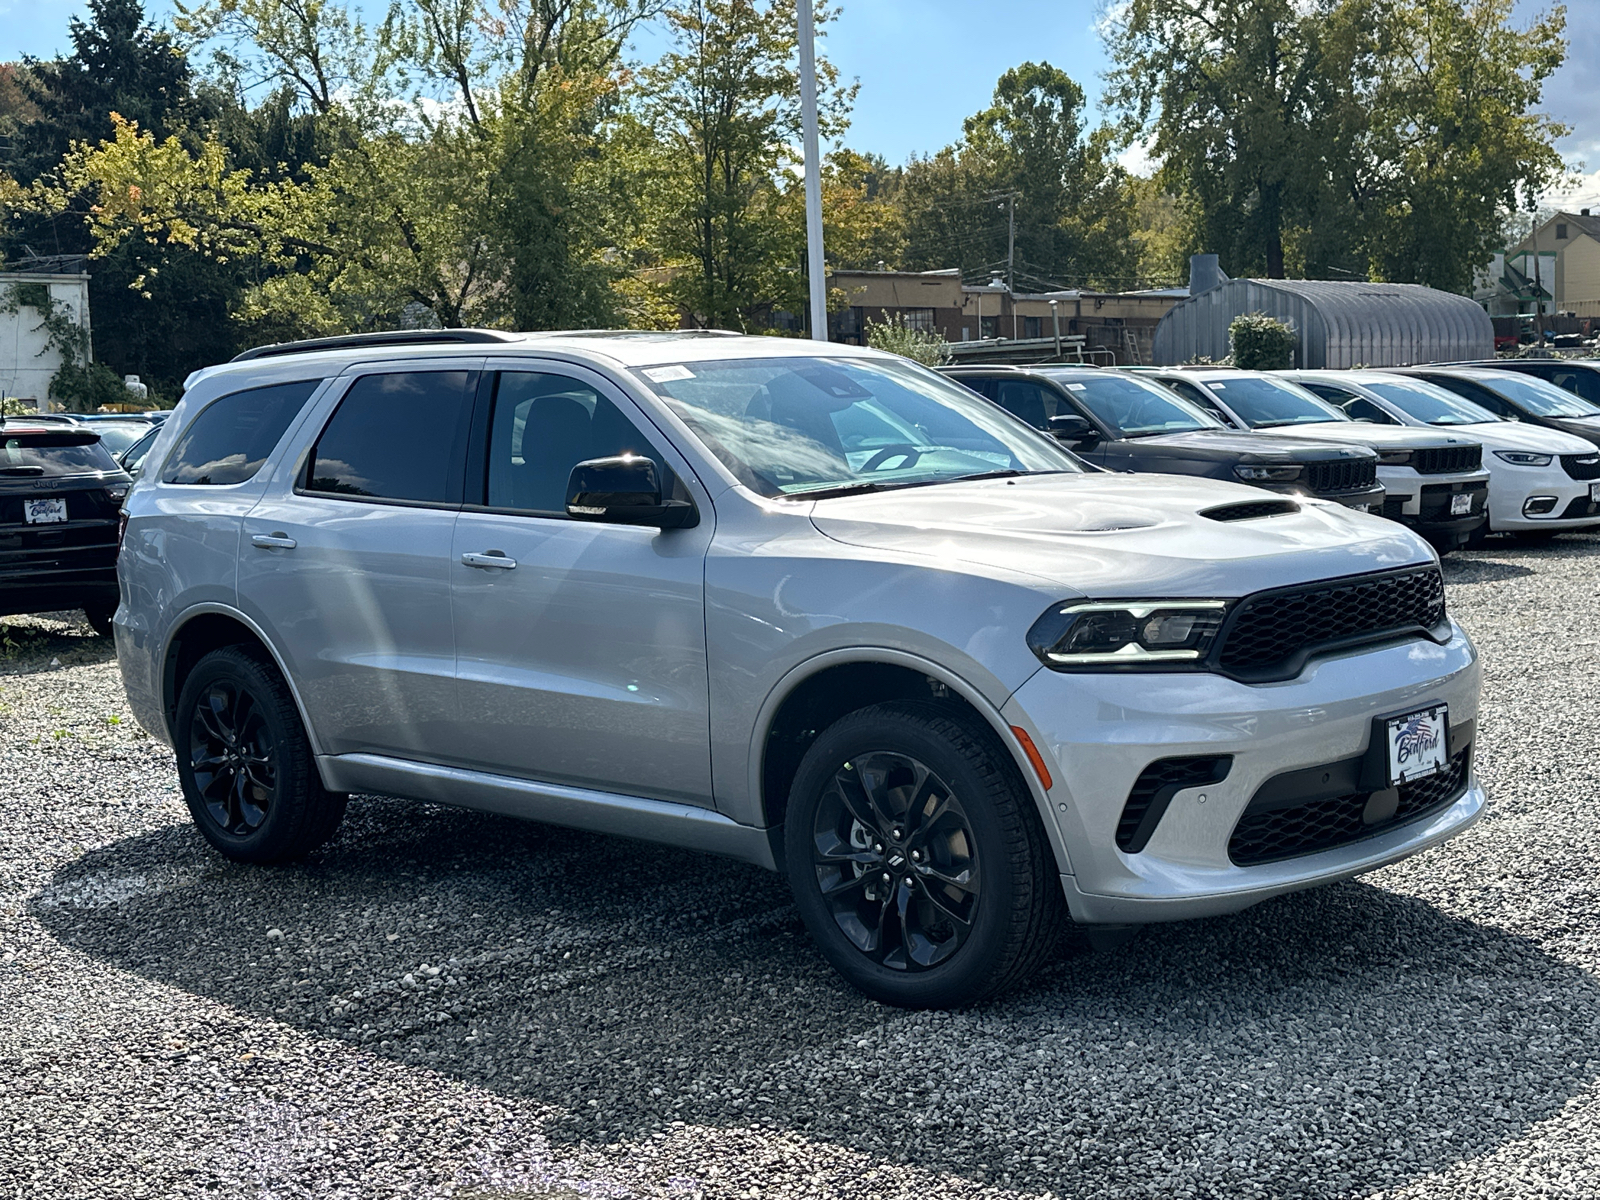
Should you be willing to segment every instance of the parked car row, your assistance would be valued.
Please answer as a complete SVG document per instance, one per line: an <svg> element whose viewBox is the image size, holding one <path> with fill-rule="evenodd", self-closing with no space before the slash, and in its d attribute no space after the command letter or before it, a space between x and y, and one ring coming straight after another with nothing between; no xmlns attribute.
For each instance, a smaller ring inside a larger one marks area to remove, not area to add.
<svg viewBox="0 0 1600 1200"><path fill-rule="evenodd" d="M1481 542L1491 531L1541 537L1600 525L1600 408L1532 372L1515 373L1473 365L1377 371L1298 371L1267 373L1215 367L1101 369L1057 366L945 368L948 374L1107 470L1227 477L1280 493L1309 495L1372 511L1416 529L1441 552ZM1551 375L1587 388L1600 374L1568 364Z"/></svg>

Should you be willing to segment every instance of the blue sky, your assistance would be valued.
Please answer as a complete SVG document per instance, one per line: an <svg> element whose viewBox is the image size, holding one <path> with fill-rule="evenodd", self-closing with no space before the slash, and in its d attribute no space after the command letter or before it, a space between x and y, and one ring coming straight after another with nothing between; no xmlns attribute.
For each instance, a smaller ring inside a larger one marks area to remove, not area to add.
<svg viewBox="0 0 1600 1200"><path fill-rule="evenodd" d="M823 48L846 76L861 82L848 143L900 163L914 153L931 153L959 136L962 119L986 105L998 74L1024 60L1043 59L1066 71L1082 84L1093 103L1107 62L1094 27L1101 0L1008 0L1004 5L968 0L836 0L840 15L826 34ZM1561 145L1564 152L1585 162L1588 173L1570 203L1600 203L1600 0L1576 0L1568 6L1569 60L1546 91L1546 109L1576 129ZM85 9L80 0L0 0L0 62L29 54L48 57L65 47L68 18ZM660 38L647 32L637 40L639 52L649 55L660 47ZM1549 7L1543 0L1517 0L1519 18ZM166 12L166 0L147 0L153 16Z"/></svg>

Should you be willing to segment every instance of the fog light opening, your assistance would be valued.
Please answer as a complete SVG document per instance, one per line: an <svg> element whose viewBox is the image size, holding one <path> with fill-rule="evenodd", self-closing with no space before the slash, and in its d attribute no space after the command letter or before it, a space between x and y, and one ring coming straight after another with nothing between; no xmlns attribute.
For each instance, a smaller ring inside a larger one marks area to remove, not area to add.
<svg viewBox="0 0 1600 1200"><path fill-rule="evenodd" d="M1551 496L1532 496L1525 501L1522 510L1523 516L1533 516L1546 515L1553 512L1558 502L1557 497Z"/></svg>

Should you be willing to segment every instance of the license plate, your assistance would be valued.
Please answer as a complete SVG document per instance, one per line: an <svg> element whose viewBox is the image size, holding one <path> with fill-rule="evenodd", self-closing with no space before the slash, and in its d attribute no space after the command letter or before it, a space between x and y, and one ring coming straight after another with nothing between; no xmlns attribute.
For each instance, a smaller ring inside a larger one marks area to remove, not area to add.
<svg viewBox="0 0 1600 1200"><path fill-rule="evenodd" d="M1459 493L1451 496L1450 507L1450 514L1453 516L1466 515L1470 514L1472 507L1472 495L1468 493Z"/></svg>
<svg viewBox="0 0 1600 1200"><path fill-rule="evenodd" d="M1431 708L1388 720L1386 726L1390 786L1395 786L1432 775L1444 767L1447 761L1447 708L1443 704Z"/></svg>
<svg viewBox="0 0 1600 1200"><path fill-rule="evenodd" d="M1591 502L1600 501L1600 482L1591 482L1589 486L1589 498Z"/></svg>
<svg viewBox="0 0 1600 1200"><path fill-rule="evenodd" d="M66 522L68 518L66 499L60 498L50 499L27 499L23 501L25 522L29 524L42 524Z"/></svg>

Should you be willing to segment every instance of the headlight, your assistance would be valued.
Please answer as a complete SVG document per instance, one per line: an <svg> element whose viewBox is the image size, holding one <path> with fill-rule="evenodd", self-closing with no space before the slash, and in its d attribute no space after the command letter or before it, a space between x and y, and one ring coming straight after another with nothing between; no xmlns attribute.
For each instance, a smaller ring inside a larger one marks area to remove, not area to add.
<svg viewBox="0 0 1600 1200"><path fill-rule="evenodd" d="M1045 665L1057 670L1121 668L1169 668L1198 663L1206 657L1227 613L1227 600L1139 600L1135 601L1067 601L1048 610L1033 624L1026 637L1030 648Z"/></svg>
<svg viewBox="0 0 1600 1200"><path fill-rule="evenodd" d="M1494 455L1509 464L1532 467L1541 467L1550 465L1554 457L1550 454L1530 452L1495 450Z"/></svg>
<svg viewBox="0 0 1600 1200"><path fill-rule="evenodd" d="M1396 466L1407 465L1412 461L1413 454L1412 450L1391 450L1379 449L1378 453L1380 465Z"/></svg>
<svg viewBox="0 0 1600 1200"><path fill-rule="evenodd" d="M1279 482L1291 481L1299 478L1302 472L1301 465L1288 465L1286 466L1236 466L1233 471L1239 479L1252 482L1272 481Z"/></svg>

